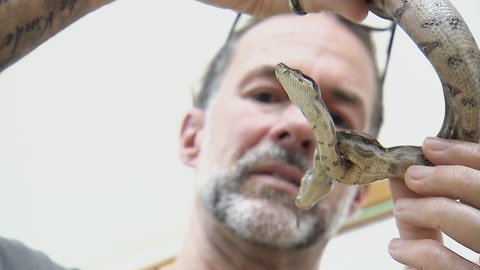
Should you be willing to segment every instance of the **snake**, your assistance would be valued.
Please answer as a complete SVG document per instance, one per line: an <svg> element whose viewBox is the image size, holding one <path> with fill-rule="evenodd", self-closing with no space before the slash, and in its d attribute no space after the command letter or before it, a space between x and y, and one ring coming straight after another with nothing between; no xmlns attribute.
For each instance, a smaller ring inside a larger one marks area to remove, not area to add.
<svg viewBox="0 0 480 270"><path fill-rule="evenodd" d="M407 168L413 165L433 166L422 153L420 146L398 146L387 148L383 147L376 138L364 132L353 130L337 130L327 109L321 98L321 93L315 81L300 71L289 67L283 63L279 63L274 70L277 79L285 90L291 102L302 112L313 131L316 144L312 167L303 175L295 202L299 212L310 209L330 192L332 185L332 179L348 185L363 185L390 178L403 178ZM437 73L441 82L445 103L445 112L442 126L436 137L479 143L480 139L480 51L466 23L456 8L447 0L369 0L369 9L381 17L392 20L404 30L426 57Z"/></svg>

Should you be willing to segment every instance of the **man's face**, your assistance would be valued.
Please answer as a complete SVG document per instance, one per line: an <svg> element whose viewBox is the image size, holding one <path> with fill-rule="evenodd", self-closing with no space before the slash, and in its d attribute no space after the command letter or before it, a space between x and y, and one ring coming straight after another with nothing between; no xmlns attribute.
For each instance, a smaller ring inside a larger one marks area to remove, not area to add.
<svg viewBox="0 0 480 270"><path fill-rule="evenodd" d="M241 39L216 93L204 116L205 120L196 138L199 145L199 151L194 164L197 169L199 194L209 210L216 218L243 238L262 244L283 248L293 248L308 245L322 237L327 238L348 210L356 190L336 183L329 196L303 215L299 229L296 225L296 209L294 202L303 173L311 166L315 145L315 138L309 125L299 110L291 104L286 94L274 75L273 68L281 62L308 75L318 83L322 97L338 127L368 131L376 87L372 63L366 50L358 39L331 16L326 14L299 17L286 15L268 19L253 28Z"/></svg>

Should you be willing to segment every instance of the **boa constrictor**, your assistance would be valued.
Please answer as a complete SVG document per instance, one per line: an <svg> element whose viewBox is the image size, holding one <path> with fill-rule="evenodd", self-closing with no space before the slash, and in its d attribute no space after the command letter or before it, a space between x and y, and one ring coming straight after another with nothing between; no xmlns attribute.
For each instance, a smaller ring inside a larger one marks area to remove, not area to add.
<svg viewBox="0 0 480 270"><path fill-rule="evenodd" d="M443 125L437 136L443 138L454 139L479 143L480 137L480 52L470 31L459 13L448 0L371 0L370 9L378 15L395 21L407 33L423 52L439 75L442 83L446 107ZM331 178L346 184L366 184L392 177L403 178L406 169L412 165L431 165L423 156L419 146L400 146L385 149L374 137L356 131L336 131L332 120L320 97L320 92L314 81L297 70L292 69L281 63L275 69L275 75L287 93L291 102L301 110L312 127L317 143L312 169L303 176L296 203L300 211L309 209L331 190Z"/></svg>

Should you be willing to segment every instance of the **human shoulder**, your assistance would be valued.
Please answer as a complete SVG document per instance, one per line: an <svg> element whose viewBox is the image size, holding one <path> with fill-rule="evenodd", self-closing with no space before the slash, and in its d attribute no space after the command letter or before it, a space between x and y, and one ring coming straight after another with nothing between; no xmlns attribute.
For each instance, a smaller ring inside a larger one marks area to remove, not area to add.
<svg viewBox="0 0 480 270"><path fill-rule="evenodd" d="M24 244L19 241L11 239L0 237L0 270L22 270L26 269L47 270L65 270L67 269L52 261L47 255L42 252L30 248Z"/></svg>

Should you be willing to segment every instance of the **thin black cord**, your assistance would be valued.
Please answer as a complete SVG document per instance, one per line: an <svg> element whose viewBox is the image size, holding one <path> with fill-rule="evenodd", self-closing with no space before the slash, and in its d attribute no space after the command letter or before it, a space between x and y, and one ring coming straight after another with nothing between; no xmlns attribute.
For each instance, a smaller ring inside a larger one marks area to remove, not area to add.
<svg viewBox="0 0 480 270"><path fill-rule="evenodd" d="M393 45L394 36L396 28L396 23L393 23L392 27L391 25L391 33L387 49L387 55L384 67L383 73L380 79L380 82L382 86L383 86L386 76L391 56L391 52Z"/></svg>
<svg viewBox="0 0 480 270"><path fill-rule="evenodd" d="M235 31L236 26L238 22L239 21L242 14L243 13L237 13L237 14L233 23L228 34L226 41L227 44L228 42L232 37Z"/></svg>

